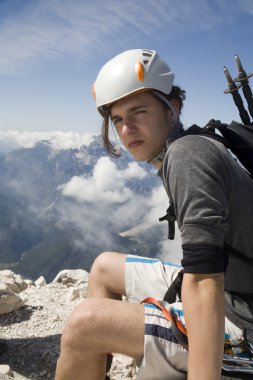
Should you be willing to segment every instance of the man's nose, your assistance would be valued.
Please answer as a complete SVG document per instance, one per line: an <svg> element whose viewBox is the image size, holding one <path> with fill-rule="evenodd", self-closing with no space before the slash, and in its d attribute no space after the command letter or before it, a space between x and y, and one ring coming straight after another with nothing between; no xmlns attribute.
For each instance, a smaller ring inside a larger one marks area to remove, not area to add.
<svg viewBox="0 0 253 380"><path fill-rule="evenodd" d="M127 135L129 135L135 132L136 130L136 126L131 119L132 118L124 118L123 121L122 134Z"/></svg>

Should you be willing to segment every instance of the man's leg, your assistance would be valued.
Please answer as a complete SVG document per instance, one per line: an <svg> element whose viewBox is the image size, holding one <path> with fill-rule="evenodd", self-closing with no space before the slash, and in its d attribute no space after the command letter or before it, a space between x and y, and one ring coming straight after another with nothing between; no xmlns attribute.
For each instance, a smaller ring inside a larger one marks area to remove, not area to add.
<svg viewBox="0 0 253 380"><path fill-rule="evenodd" d="M134 332L135 320L138 314L134 311L134 318L131 317L132 307L130 304L129 313L124 310L129 306L117 301L115 305L113 301L100 300L97 298L107 298L116 300L120 300L126 293L125 288L125 261L126 255L112 252L105 252L98 256L94 262L89 275L89 299L85 301L74 310L69 319L63 332L61 347L61 354L58 361L56 377L57 380L70 379L72 378L76 380L83 379L104 379L105 375L106 361L106 352L121 352L127 353L129 338L128 332L126 335L127 339L123 349L117 345L123 343L125 331L129 328ZM137 305L141 316L141 324L138 320L138 326L143 330L144 319L142 306ZM123 324L126 314L129 314L128 321L128 325ZM135 342L131 342L129 347L133 348L139 345ZM137 334L132 339L139 339ZM143 341L144 332L140 336ZM136 356L142 356L141 352ZM140 348L143 350L143 343ZM132 357L135 352L131 352Z"/></svg>
<svg viewBox="0 0 253 380"><path fill-rule="evenodd" d="M58 362L56 374L56 380L104 380L105 376L106 360L106 352L113 352L122 353L140 360L143 356L144 338L144 306L139 304L132 304L110 299L95 299L89 298L76 307L70 317L65 327L62 339L61 350L61 354Z"/></svg>
<svg viewBox="0 0 253 380"><path fill-rule="evenodd" d="M94 262L90 272L89 279L89 293L88 297L97 298L108 298L121 300L122 295L126 295L125 282L125 263L126 255L121 253L110 252L106 252L99 255Z"/></svg>

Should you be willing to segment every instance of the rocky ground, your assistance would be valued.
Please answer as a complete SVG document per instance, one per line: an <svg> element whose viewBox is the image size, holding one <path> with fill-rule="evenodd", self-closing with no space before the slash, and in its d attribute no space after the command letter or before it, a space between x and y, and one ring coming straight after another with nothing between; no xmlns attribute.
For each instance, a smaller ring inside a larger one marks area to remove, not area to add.
<svg viewBox="0 0 253 380"><path fill-rule="evenodd" d="M73 307L81 301L86 296L87 290L88 273L84 271L78 270L76 271L65 271L61 272L52 283L48 284L41 278L34 283L30 281L26 281L8 271L4 271L0 272L0 314L1 312L1 301L5 300L5 307L10 308L10 302L6 301L7 293L14 298L21 298L13 300L16 305L17 309L5 314L0 315L0 339L7 341L8 349L4 354L0 355L0 380L21 380L28 379L53 380L55 371L56 363L59 353L59 345L61 333L65 322ZM111 370L111 379L115 380L124 379L126 380L135 379L135 368L133 360L127 357L120 355L116 355Z"/></svg>

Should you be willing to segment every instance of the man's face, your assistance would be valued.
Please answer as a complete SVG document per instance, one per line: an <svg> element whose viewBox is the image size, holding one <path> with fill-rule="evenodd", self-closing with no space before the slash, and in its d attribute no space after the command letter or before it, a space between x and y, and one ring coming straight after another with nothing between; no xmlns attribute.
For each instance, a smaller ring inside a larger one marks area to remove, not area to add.
<svg viewBox="0 0 253 380"><path fill-rule="evenodd" d="M111 119L116 129L122 143L126 148L134 157L137 161L147 161L155 157L161 152L165 145L165 143L173 127L172 118L172 111L169 109L159 100L155 96L148 92L143 92L141 93L133 94L114 103L111 108Z"/></svg>

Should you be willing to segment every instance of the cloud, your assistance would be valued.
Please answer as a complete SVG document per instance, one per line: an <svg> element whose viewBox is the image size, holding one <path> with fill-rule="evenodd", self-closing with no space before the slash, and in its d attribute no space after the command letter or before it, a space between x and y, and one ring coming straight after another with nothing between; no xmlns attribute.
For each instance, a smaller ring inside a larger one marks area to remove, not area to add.
<svg viewBox="0 0 253 380"><path fill-rule="evenodd" d="M159 249L158 256L162 261L169 262L174 264L181 265L182 253L182 241L180 232L176 224L175 235L175 239L173 240L165 239L159 242L158 247L159 245Z"/></svg>
<svg viewBox="0 0 253 380"><path fill-rule="evenodd" d="M109 0L105 1L97 0L39 0L27 3L17 11L9 13L2 21L0 25L0 44L1 48L0 67L0 73L12 72L23 67L29 62L36 60L53 61L70 54L73 59L88 59L93 54L108 54L112 47L123 48L129 42L137 39L139 33L159 39L159 32L166 30L166 38L172 38L177 33L185 33L209 30L223 22L227 22L236 16L236 12L232 13L231 1L226 0L221 3L217 0L211 3L207 0L185 1L176 2L171 0L161 0L157 2L146 0L145 4L141 1L127 1ZM245 0L242 5L238 2L239 6L251 5Z"/></svg>
<svg viewBox="0 0 253 380"><path fill-rule="evenodd" d="M92 216L98 213L101 214L100 220L106 221L108 218L111 224L112 230L120 232L144 221L149 211L153 207L150 201L150 193L144 195L136 192L133 188L133 183L139 182L149 174L136 163L131 163L124 169L118 169L115 163L111 161L108 157L102 157L97 162L90 177L73 177L70 181L59 188L65 199L71 199L80 203L79 209L82 209L81 213L92 205L92 212L88 220L90 224ZM81 228L83 230L84 219L82 218Z"/></svg>
<svg viewBox="0 0 253 380"><path fill-rule="evenodd" d="M125 171L126 176L129 178L137 178L141 179L145 178L147 174L143 168L135 162L130 162L126 170Z"/></svg>
<svg viewBox="0 0 253 380"><path fill-rule="evenodd" d="M167 223L162 224L158 222L158 218L163 216L168 206L168 198L163 186L154 187L150 192L143 194L136 192L131 184L136 183L139 179L140 183L148 174L141 166L136 163L131 163L124 169L119 169L114 162L110 161L108 157L102 157L97 162L90 177L74 177L59 189L63 195L62 202L59 208L59 224L65 226L70 225L77 231L79 231L79 238L76 242L77 246L82 246L82 238L87 247L87 244L94 247L108 247L112 250L114 236L129 236L121 233L130 229L135 234L137 239L147 239L154 249L150 254L175 263L180 263L181 242L180 235L177 230L176 240L173 242L167 240ZM147 245L143 244L144 250L149 249ZM115 245L115 249L120 251L120 246ZM146 251L136 253L146 255ZM151 244L150 239L154 241Z"/></svg>
<svg viewBox="0 0 253 380"><path fill-rule="evenodd" d="M136 163L130 163L126 169L122 170L118 170L116 164L107 157L101 157L98 161L94 168L92 178L79 177L75 176L68 183L61 187L63 195L77 199L80 202L106 202L111 204L116 203L123 203L131 199L132 191L126 186L126 182L130 179L143 178L148 174Z"/></svg>
<svg viewBox="0 0 253 380"><path fill-rule="evenodd" d="M18 148L31 148L35 146L37 142L44 140L49 141L53 149L61 149L78 148L83 145L88 146L93 139L95 135L90 133L83 133L85 134L70 132L55 131L49 132L34 132L26 131L22 132L18 131L0 131L0 151L6 153L11 150Z"/></svg>

